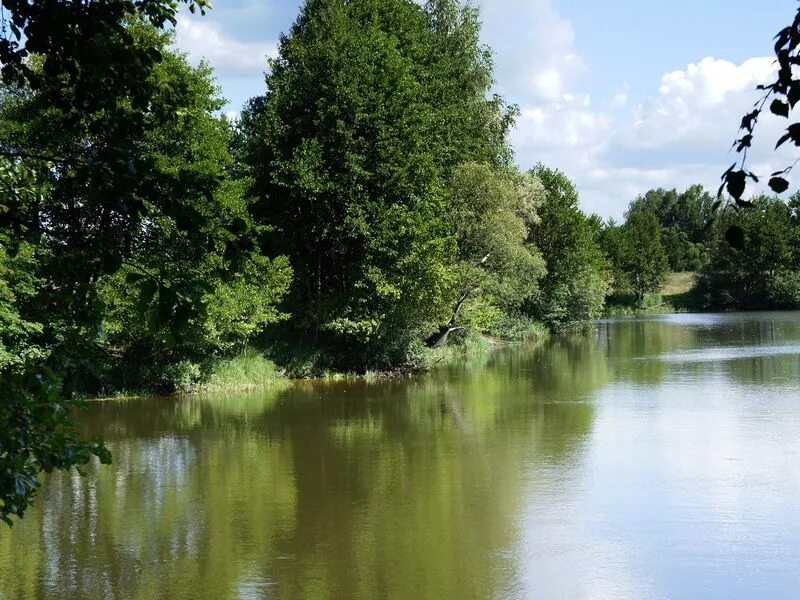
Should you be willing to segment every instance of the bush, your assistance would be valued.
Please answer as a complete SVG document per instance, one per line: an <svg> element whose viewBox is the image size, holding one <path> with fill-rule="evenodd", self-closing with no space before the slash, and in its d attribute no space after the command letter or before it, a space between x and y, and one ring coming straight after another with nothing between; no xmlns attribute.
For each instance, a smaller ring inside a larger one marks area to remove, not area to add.
<svg viewBox="0 0 800 600"><path fill-rule="evenodd" d="M770 300L776 308L791 309L795 309L800 308L800 272L796 271L792 271L777 274L768 284L767 293Z"/></svg>
<svg viewBox="0 0 800 600"><path fill-rule="evenodd" d="M282 371L270 360L261 354L250 351L244 355L219 361L212 366L206 378L199 387L199 391L209 392L224 391L241 391L265 389L288 384L288 380Z"/></svg>
<svg viewBox="0 0 800 600"><path fill-rule="evenodd" d="M546 326L532 318L526 315L511 315L506 315L489 329L488 334L495 338L506 341L513 342L522 342L537 338L548 336L548 330Z"/></svg>
<svg viewBox="0 0 800 600"><path fill-rule="evenodd" d="M200 365L188 360L182 360L174 364L168 365L159 373L154 373L154 378L158 383L157 388L163 390L171 392L175 391L183 393L190 393L196 391L203 379L203 373Z"/></svg>

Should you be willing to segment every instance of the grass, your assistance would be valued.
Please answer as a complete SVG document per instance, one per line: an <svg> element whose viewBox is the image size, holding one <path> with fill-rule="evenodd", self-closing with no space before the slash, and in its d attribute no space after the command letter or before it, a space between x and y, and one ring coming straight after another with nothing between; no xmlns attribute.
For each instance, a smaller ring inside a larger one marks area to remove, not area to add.
<svg viewBox="0 0 800 600"><path fill-rule="evenodd" d="M668 275L659 293L647 294L642 305L637 305L633 296L618 296L612 298L606 308L605 314L609 316L616 316L634 314L661 314L701 310L702 305L695 291L697 273L693 272L673 272Z"/></svg>
<svg viewBox="0 0 800 600"><path fill-rule="evenodd" d="M684 272L680 273L671 273L662 289L662 294L665 302L673 306L675 310L685 312L702 310L704 305L696 290L697 277L697 273L693 272Z"/></svg>
<svg viewBox="0 0 800 600"><path fill-rule="evenodd" d="M669 274L665 283L660 293L666 298L682 295L691 291L695 286L697 274L694 272L674 272Z"/></svg>
<svg viewBox="0 0 800 600"><path fill-rule="evenodd" d="M287 386L289 382L282 371L270 360L259 353L251 351L248 354L220 361L213 366L206 380L200 384L199 391L207 392L253 391Z"/></svg>

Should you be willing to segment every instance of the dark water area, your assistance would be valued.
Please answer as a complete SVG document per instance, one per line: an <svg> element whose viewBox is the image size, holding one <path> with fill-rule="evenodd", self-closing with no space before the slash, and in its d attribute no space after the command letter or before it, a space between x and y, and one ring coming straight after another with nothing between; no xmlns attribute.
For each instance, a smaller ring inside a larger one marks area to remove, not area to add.
<svg viewBox="0 0 800 600"><path fill-rule="evenodd" d="M800 598L800 312L723 315L674 315L622 318L599 322L591 335L560 338L508 350L406 381L301 383L288 390L255 395L135 400L95 403L83 418L90 434L104 436L115 456L112 467L91 466L86 477L71 474L50 476L33 510L12 530L0 529L0 598L240 599L409 599Z"/></svg>

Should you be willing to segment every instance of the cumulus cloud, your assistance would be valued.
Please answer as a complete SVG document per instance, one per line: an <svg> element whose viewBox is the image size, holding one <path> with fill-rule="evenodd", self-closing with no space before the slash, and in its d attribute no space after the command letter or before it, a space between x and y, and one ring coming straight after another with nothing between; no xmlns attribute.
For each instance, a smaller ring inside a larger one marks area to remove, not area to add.
<svg viewBox="0 0 800 600"><path fill-rule="evenodd" d="M510 96L526 98L530 100L557 101L572 87L574 82L586 69L585 64L574 48L574 31L570 22L562 18L554 8L550 0L482 0L481 11L487 35L497 58L497 76L499 89Z"/></svg>
<svg viewBox="0 0 800 600"><path fill-rule="evenodd" d="M629 130L629 138L642 148L662 146L676 141L698 143L706 142L711 136L732 140L741 117L749 111L754 101L759 98L755 90L757 85L766 82L774 72L775 68L772 60L768 58L753 58L738 65L729 61L706 57L697 63L688 65L685 69L671 72L662 76L658 91L638 106Z"/></svg>
<svg viewBox="0 0 800 600"><path fill-rule="evenodd" d="M727 151L736 136L739 121L759 97L755 87L774 76L775 64L771 58L758 57L738 63L709 56L662 75L658 87L644 98L632 98L628 83L621 80L614 95L598 105L592 102L585 85L591 65L580 56L575 47L575 33L570 23L560 16L550 0L513 0L503 3L486 0L483 9L487 39L496 51L498 85L503 93L522 107L512 139L520 165L525 169L540 161L565 171L577 184L585 209L603 216L620 218L631 199L653 187L686 187L699 182L715 192L722 172L739 156ZM748 165L756 172L765 176L791 162L789 148L776 154L771 151L786 120L765 117L759 125L752 154L763 162ZM500 36L495 25L513 23Z"/></svg>
<svg viewBox="0 0 800 600"><path fill-rule="evenodd" d="M629 84L626 82L617 92L614 96L611 103L612 108L622 108L626 106L628 102L629 90Z"/></svg>
<svg viewBox="0 0 800 600"><path fill-rule="evenodd" d="M225 33L217 22L181 15L176 28L176 42L179 48L188 53L193 61L207 60L220 74L231 73L238 74L263 72L266 68L267 57L277 57L277 47L276 43L239 41Z"/></svg>

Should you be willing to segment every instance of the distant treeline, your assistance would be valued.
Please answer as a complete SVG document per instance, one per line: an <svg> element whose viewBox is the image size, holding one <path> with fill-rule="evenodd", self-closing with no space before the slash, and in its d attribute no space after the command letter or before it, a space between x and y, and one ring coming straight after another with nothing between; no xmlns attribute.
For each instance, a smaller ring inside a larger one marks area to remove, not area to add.
<svg viewBox="0 0 800 600"><path fill-rule="evenodd" d="M800 194L793 195L787 203L775 196L758 196L737 206L718 207L716 198L705 192L701 186L693 186L683 192L660 189L650 191L631 202L625 216L627 221L620 228L613 222L607 224L601 236L601 245L615 267L615 281L618 288L631 288L639 292L656 291L667 271L692 271L697 273L696 287L688 301L691 308L718 310L755 309L800 309ZM628 255L631 260L639 254L648 254L637 268L625 267L624 252L620 254L617 229L651 230L650 244L629 248ZM650 275L652 285L647 289L637 286L635 281L642 273Z"/></svg>

